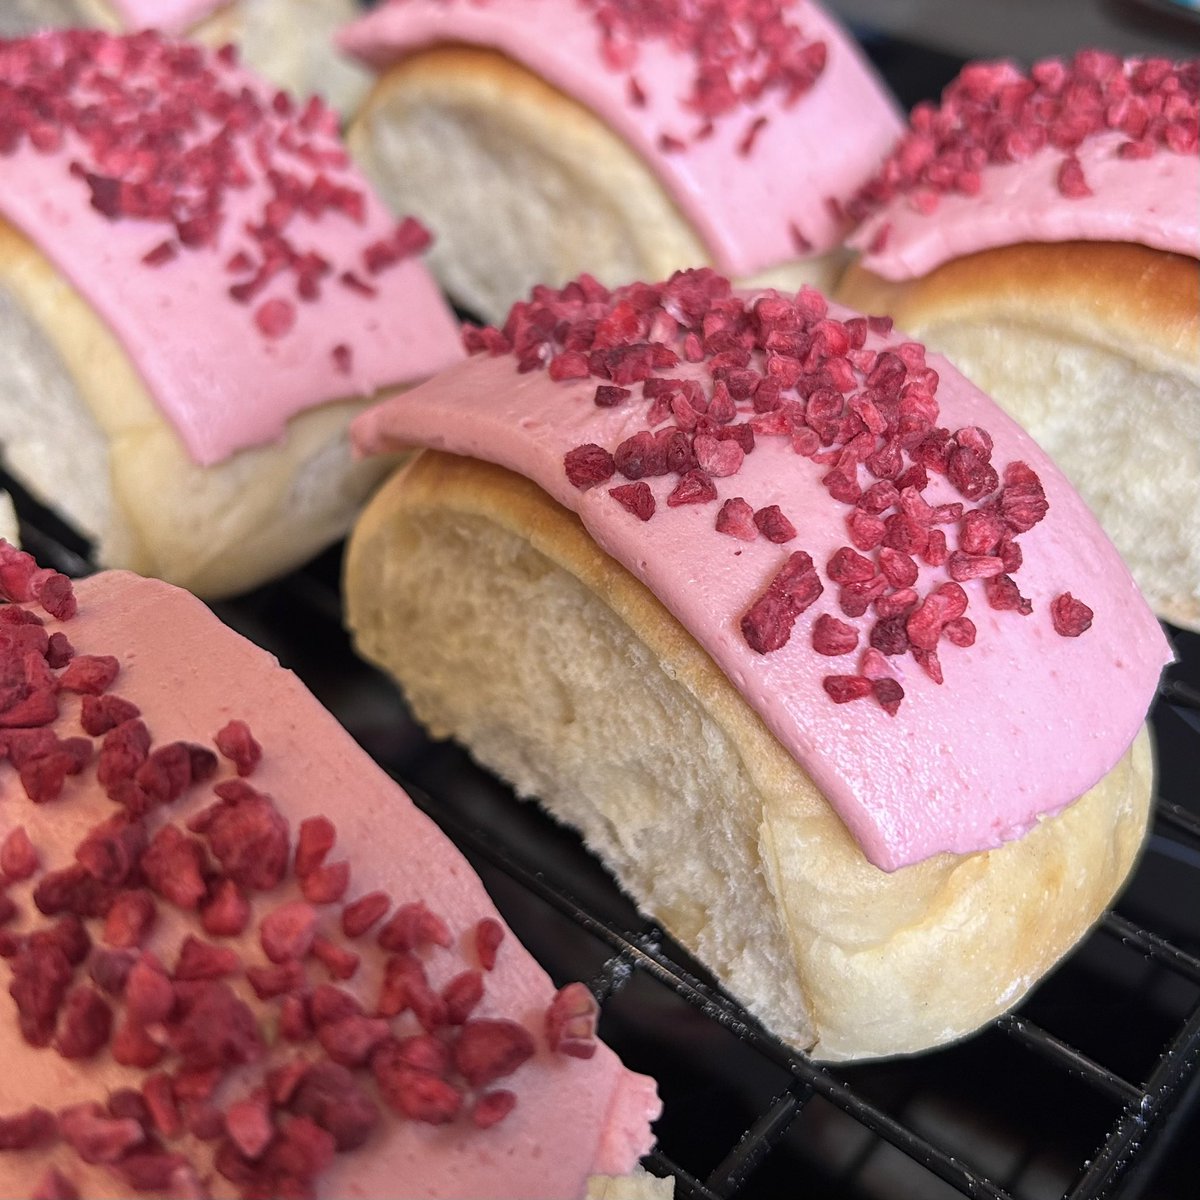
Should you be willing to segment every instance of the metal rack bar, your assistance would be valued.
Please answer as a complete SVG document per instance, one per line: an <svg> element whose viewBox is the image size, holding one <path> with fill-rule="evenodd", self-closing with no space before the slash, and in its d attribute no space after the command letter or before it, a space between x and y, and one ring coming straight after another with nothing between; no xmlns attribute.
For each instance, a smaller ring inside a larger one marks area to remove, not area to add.
<svg viewBox="0 0 1200 1200"><path fill-rule="evenodd" d="M1143 1090L1102 1066L1062 1040L1049 1033L1018 1013L1010 1013L999 1019L998 1026L1025 1047L1125 1106L1141 1106L1146 1098Z"/></svg>

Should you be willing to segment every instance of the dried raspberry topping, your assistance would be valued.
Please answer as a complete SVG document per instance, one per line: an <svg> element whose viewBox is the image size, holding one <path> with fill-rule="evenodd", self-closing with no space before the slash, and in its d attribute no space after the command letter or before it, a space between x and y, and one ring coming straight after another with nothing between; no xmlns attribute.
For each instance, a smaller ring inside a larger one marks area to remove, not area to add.
<svg viewBox="0 0 1200 1200"><path fill-rule="evenodd" d="M1057 633L1065 637L1078 637L1091 627L1094 614L1090 608L1067 592L1055 598L1050 604L1053 627Z"/></svg>
<svg viewBox="0 0 1200 1200"><path fill-rule="evenodd" d="M788 10L796 7L796 0L764 0L752 5L731 5L725 0L663 0L651 5L638 0L581 0L582 6L591 13L599 34L599 52L608 69L626 75L631 104L643 108L655 81L635 72L640 56L640 42L665 42L674 53L688 57L696 64L689 94L682 99L685 107L696 115L694 128L662 132L659 137L664 149L683 151L687 141L702 138L711 130L712 122L775 93L789 106L812 87L825 68L828 49L823 41L808 38ZM747 157L768 118L757 114L749 120L740 140L740 152Z"/></svg>
<svg viewBox="0 0 1200 1200"><path fill-rule="evenodd" d="M337 116L314 97L301 106L239 71L232 56L145 32L119 37L92 30L68 30L0 43L0 156L25 151L59 156L78 187L78 199L108 220L134 219L146 225L146 240L133 269L161 270L178 256L233 243L236 248L213 278L235 303L254 307L247 314L266 338L282 338L294 325L297 304L318 300L324 280L344 274L361 259L372 276L425 249L430 237L412 218L403 219L387 238L362 239L345 264L331 262L321 238L321 223L364 223L365 196L337 134ZM47 610L59 617L71 601L60 576L48 586ZM251 186L258 189L256 205L235 229L229 211ZM351 348L340 342L331 352L349 358Z"/></svg>
<svg viewBox="0 0 1200 1200"><path fill-rule="evenodd" d="M462 1137L496 1126L519 1104L523 1085L515 1074L539 1044L523 1025L499 1013L488 986L506 930L493 916L456 929L420 898L396 905L386 891L370 892L344 904L351 873L348 859L330 860L338 830L325 816L303 820L294 838L272 799L242 778L265 754L243 721L233 719L212 737L226 763L205 744L158 743L136 706L111 691L124 681L117 659L73 652L51 667L52 638L25 605L37 594L37 575L11 559L10 586L29 600L0 607L0 686L34 679L51 697L65 691L63 676L81 693L68 710L91 737L59 736L55 726L14 727L0 732L0 758L20 774L52 762L93 779L94 793L111 799L110 814L81 835L66 866L47 871L24 825L10 824L0 846L0 944L20 1034L70 1060L111 1059L143 1076L100 1102L0 1115L0 1149L28 1149L56 1139L85 1162L104 1164L130 1190L203 1197L205 1168L190 1160L185 1137L214 1143L213 1167L243 1196L308 1195L334 1155L362 1147L390 1109L411 1120L459 1124ZM590 1006L571 1006L551 1032L560 1053L588 1054L595 1013ZM175 802L199 786L210 787L216 801L184 822L172 819ZM155 954L157 930L171 937L180 915L162 913L163 906L197 914L169 955ZM251 931L263 958L255 963L225 939ZM66 1176L53 1175L39 1190L47 1196L76 1194ZM304 898L249 899L286 881ZM329 982L356 979L366 962L361 996Z"/></svg>
<svg viewBox="0 0 1200 1200"><path fill-rule="evenodd" d="M841 615L824 614L809 636L822 654L848 653L864 640L888 656L912 654L927 675L941 683L940 641L962 648L973 643L961 619L966 607L945 583L977 581L991 606L1029 611L1011 579L1023 560L1018 538L1037 526L1049 509L1041 482L1027 463L993 463L994 440L985 428L939 426L938 379L920 344L894 338L887 318L834 318L819 293L734 295L727 280L708 270L679 272L664 284L635 284L610 291L586 275L558 290L539 286L529 301L514 305L502 329L468 329L464 344L475 353L511 354L522 372L558 363L565 404L586 403L601 424L612 380L619 390L621 440L615 444L583 443L563 457L568 483L585 490L618 474L628 481L606 490L647 522L667 508L717 502L713 530L741 541L793 542L798 533L780 503L756 506L736 490L746 457L767 439L778 439L794 454L811 460L836 512L842 505L848 542L823 567ZM763 589L738 618L748 646L768 654L787 644L798 617L825 592L821 573L799 550L772 581L747 581L747 595ZM962 498L936 504L926 498L935 479ZM890 713L900 700L887 686L878 702Z"/></svg>
<svg viewBox="0 0 1200 1200"><path fill-rule="evenodd" d="M989 166L1023 161L1049 147L1061 155L1055 178L1060 194L1071 200L1092 194L1075 151L1085 140L1108 133L1123 136L1112 152L1121 158L1142 158L1163 153L1196 154L1200 135L1200 64L1196 60L1126 59L1098 50L1081 50L1072 60L1046 59L1024 72L1011 62L970 63L943 93L940 107L925 102L914 108L908 130L881 169L848 206L851 215L859 220L903 194L916 212L933 213L942 194L975 195L981 188L980 172Z"/></svg>

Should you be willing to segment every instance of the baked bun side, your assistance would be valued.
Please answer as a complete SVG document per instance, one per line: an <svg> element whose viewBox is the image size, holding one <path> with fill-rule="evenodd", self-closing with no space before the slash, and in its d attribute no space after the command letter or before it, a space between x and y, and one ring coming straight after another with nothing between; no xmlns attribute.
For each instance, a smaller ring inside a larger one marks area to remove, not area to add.
<svg viewBox="0 0 1200 1200"><path fill-rule="evenodd" d="M695 642L642 585L600 550L575 518L531 483L489 464L426 451L381 488L351 535L346 568L347 615L360 651L396 676L419 718L438 736L456 736L479 760L580 831L640 906L711 967L726 987L783 1039L824 1059L876 1057L917 1051L964 1036L1009 1007L1096 921L1131 868L1144 834L1153 778L1146 734L1094 789L1020 840L986 853L939 856L889 874L869 865L823 797Z"/></svg>
<svg viewBox="0 0 1200 1200"><path fill-rule="evenodd" d="M557 286L587 270L606 284L669 276L675 269L712 263L712 255L644 161L594 113L509 58L492 50L450 44L422 50L384 70L346 132L351 153L394 212L414 212L436 235L427 260L443 287L461 307L491 322L501 323L512 302L539 284ZM794 289L807 282L827 288L846 260L839 251L768 270L747 283Z"/></svg>
<svg viewBox="0 0 1200 1200"><path fill-rule="evenodd" d="M1098 515L1157 614L1182 627L1200 630L1200 261L1130 243L1064 242L1013 245L958 258L912 281L890 282L855 264L840 281L838 299L862 311L890 314L897 326L941 352L1022 423L1065 472Z"/></svg>
<svg viewBox="0 0 1200 1200"><path fill-rule="evenodd" d="M128 356L91 307L25 236L0 218L0 342L17 347L0 366L0 443L7 468L33 492L96 542L98 562L160 577L211 599L239 592L295 567L344 534L367 495L388 468L387 462L352 462L346 433L351 417L379 397L332 402L294 416L279 442L237 452L214 466L199 467L187 453L173 427L162 418Z"/></svg>

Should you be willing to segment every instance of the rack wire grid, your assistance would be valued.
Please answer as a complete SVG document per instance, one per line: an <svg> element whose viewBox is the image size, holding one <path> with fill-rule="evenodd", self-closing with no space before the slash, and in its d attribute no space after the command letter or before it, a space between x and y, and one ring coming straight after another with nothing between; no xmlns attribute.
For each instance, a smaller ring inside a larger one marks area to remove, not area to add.
<svg viewBox="0 0 1200 1200"><path fill-rule="evenodd" d="M517 934L558 982L587 979L602 1003L601 1034L631 1068L655 1076L665 1105L648 1169L675 1180L675 1196L711 1200L953 1200L1196 1200L1200 1195L1200 657L1200 636L1169 629L1180 659L1167 673L1152 713L1159 763L1157 809L1142 860L1125 892L1082 944L1011 1013L959 1045L911 1058L853 1065L822 1066L776 1040L718 987L703 967L638 912L574 835L476 766L459 747L427 739L390 682L354 656L342 624L339 548L302 570L236 601L213 605L222 618L291 668L464 851ZM24 543L42 562L78 576L90 570L86 546L17 490Z"/></svg>

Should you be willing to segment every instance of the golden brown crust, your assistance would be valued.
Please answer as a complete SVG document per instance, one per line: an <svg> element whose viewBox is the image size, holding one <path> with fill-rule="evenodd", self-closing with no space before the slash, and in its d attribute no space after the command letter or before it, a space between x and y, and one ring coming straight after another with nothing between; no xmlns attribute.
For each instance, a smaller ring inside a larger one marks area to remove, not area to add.
<svg viewBox="0 0 1200 1200"><path fill-rule="evenodd" d="M899 328L914 331L946 320L1014 318L1059 329L1072 336L1118 347L1154 369L1166 362L1200 380L1200 262L1191 257L1159 251L1138 244L1078 241L1004 246L951 260L921 278L889 282L855 263L838 285L838 299L859 311L891 315Z"/></svg>
<svg viewBox="0 0 1200 1200"><path fill-rule="evenodd" d="M1153 770L1145 735L1097 787L1023 838L994 851L964 856L942 855L888 875L869 864L819 792L709 658L648 590L596 546L576 519L532 484L495 466L427 451L382 487L353 532L345 568L348 619L361 652L392 672L434 734L458 736L485 763L582 830L636 900L711 966L726 985L782 1037L829 1060L913 1052L963 1036L1012 1005L1098 918L1130 870L1145 832ZM613 696L632 730L614 724Z"/></svg>

